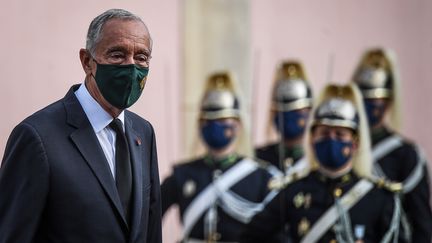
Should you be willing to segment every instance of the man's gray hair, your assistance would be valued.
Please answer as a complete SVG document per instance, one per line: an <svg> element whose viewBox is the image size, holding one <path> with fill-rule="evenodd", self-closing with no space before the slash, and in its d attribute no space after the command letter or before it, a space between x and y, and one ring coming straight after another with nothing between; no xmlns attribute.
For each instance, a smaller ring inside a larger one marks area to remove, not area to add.
<svg viewBox="0 0 432 243"><path fill-rule="evenodd" d="M128 11L121 9L110 9L101 14L95 18L94 18L89 27L87 35L86 44L86 49L90 51L91 55L95 56L95 50L99 40L103 27L105 23L112 19L133 20L140 21L145 25L141 18L134 14Z"/></svg>

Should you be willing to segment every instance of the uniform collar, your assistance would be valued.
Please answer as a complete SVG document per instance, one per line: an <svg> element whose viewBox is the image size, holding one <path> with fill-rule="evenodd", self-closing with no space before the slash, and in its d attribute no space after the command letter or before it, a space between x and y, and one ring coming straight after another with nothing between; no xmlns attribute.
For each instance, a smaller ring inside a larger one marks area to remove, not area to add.
<svg viewBox="0 0 432 243"><path fill-rule="evenodd" d="M106 111L102 107L90 94L87 89L84 82L75 93L75 94L83 109L95 133L99 132L109 125L114 118ZM124 111L122 111L117 118L121 120L123 124L123 130L124 128Z"/></svg>
<svg viewBox="0 0 432 243"><path fill-rule="evenodd" d="M351 170L347 173L336 178L330 178L323 174L317 170L316 172L316 176L317 176L319 180L327 184L335 186L343 186L343 185L352 183L353 180L354 182L358 178L355 173Z"/></svg>
<svg viewBox="0 0 432 243"><path fill-rule="evenodd" d="M285 147L285 158L289 157L293 158L294 161L298 160L300 158L304 156L303 148L302 144L298 144L290 147Z"/></svg>
<svg viewBox="0 0 432 243"><path fill-rule="evenodd" d="M213 167L216 169L226 170L228 168L232 165L239 160L239 155L235 153L233 153L223 158L217 159L216 159L209 155L207 155L204 157L204 161L208 166Z"/></svg>
<svg viewBox="0 0 432 243"><path fill-rule="evenodd" d="M389 130L389 129L384 126L381 127L376 129L371 130L371 136L372 144L374 145L390 135L392 133Z"/></svg>
<svg viewBox="0 0 432 243"><path fill-rule="evenodd" d="M284 159L291 158L294 160L292 161L296 161L304 156L304 152L302 144L298 144L291 146L286 146L284 143ZM273 146L276 154L279 154L279 143L275 143Z"/></svg>

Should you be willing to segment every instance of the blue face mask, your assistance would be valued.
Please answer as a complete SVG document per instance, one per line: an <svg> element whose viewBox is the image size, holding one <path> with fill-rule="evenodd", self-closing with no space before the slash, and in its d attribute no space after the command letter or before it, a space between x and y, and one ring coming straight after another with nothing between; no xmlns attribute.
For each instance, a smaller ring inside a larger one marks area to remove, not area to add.
<svg viewBox="0 0 432 243"><path fill-rule="evenodd" d="M324 167L331 169L337 169L343 166L351 159L353 146L352 142L345 142L329 138L324 139L314 143L315 154L320 164Z"/></svg>
<svg viewBox="0 0 432 243"><path fill-rule="evenodd" d="M300 136L304 133L309 113L310 112L291 111L286 112L277 112L274 118L274 123L277 129L282 135L284 139L291 139L296 138Z"/></svg>
<svg viewBox="0 0 432 243"><path fill-rule="evenodd" d="M370 127L372 127L376 125L382 120L386 109L386 105L384 104L378 104L370 100L365 99L364 102L365 109Z"/></svg>
<svg viewBox="0 0 432 243"><path fill-rule="evenodd" d="M205 142L210 148L217 149L221 149L227 146L234 138L234 126L230 124L228 124L218 121L207 121L205 125L201 127L201 133L203 138Z"/></svg>

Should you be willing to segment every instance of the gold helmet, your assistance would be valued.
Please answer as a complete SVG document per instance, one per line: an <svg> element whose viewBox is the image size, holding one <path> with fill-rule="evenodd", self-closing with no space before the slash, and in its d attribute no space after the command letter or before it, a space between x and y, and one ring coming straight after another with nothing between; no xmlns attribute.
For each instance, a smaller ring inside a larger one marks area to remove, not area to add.
<svg viewBox="0 0 432 243"><path fill-rule="evenodd" d="M359 88L364 98L368 99L385 98L391 100L392 104L389 111L390 115L389 125L394 129L399 130L401 126L401 90L398 72L396 65L396 58L394 53L390 50L382 48L374 48L366 51L354 73L352 80Z"/></svg>
<svg viewBox="0 0 432 243"><path fill-rule="evenodd" d="M225 72L220 72L214 74L210 76L207 82L206 89L204 96L201 103L200 118L209 120L227 118L240 118L240 113L239 102L237 97L234 91L234 86L232 78L229 73Z"/></svg>
<svg viewBox="0 0 432 243"><path fill-rule="evenodd" d="M369 177L371 176L371 170L372 166L371 162L370 145L370 140L366 118L360 92L354 84L344 86L332 84L326 86L317 101L317 104L313 111L312 121L306 135L306 142L305 147L307 151L307 155L311 164L311 168L317 168L318 164L317 160L312 152L311 137L312 128L317 125L322 125L342 127L346 127L354 130L358 139L358 147L357 152L353 157L353 169L359 175Z"/></svg>
<svg viewBox="0 0 432 243"><path fill-rule="evenodd" d="M280 112L295 110L305 108L310 108L312 105L312 93L305 74L304 69L300 62L296 61L286 61L281 64L277 71L275 83L273 88L272 103L272 110Z"/></svg>

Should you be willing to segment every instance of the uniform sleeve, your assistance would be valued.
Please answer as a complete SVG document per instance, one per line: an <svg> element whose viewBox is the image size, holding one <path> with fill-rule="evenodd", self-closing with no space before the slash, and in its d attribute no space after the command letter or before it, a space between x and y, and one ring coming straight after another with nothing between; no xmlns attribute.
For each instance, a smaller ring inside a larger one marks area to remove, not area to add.
<svg viewBox="0 0 432 243"><path fill-rule="evenodd" d="M155 135L152 128L152 138L151 173L151 183L152 187L150 202L149 221L147 237L147 241L145 242L152 243L162 243L162 239L161 216L161 197L159 176L157 155Z"/></svg>
<svg viewBox="0 0 432 243"><path fill-rule="evenodd" d="M164 215L169 208L174 204L177 203L177 199L176 182L174 175L171 175L165 179L161 186L162 202L162 215Z"/></svg>
<svg viewBox="0 0 432 243"><path fill-rule="evenodd" d="M263 243L261 242L273 243L280 242L278 237L280 237L279 233L280 233L285 222L281 222L281 204L286 192L282 191L265 207L263 211L254 216L251 221L246 227L244 231L241 236L241 243Z"/></svg>
<svg viewBox="0 0 432 243"><path fill-rule="evenodd" d="M412 228L412 242L425 243L430 243L432 239L432 214L430 204L430 187L428 178L429 178L428 170L426 165L424 165L423 170L422 177L418 184L410 191L404 195L404 209ZM406 158L413 162L411 167L418 165L418 155L413 148ZM415 166L414 168L407 168L405 171L411 172L415 170Z"/></svg>
<svg viewBox="0 0 432 243"><path fill-rule="evenodd" d="M49 170L48 161L42 140L34 128L28 124L22 123L13 130L8 140L0 170L0 242L17 243L29 243L34 242L35 232L37 231L43 212L49 188Z"/></svg>
<svg viewBox="0 0 432 243"><path fill-rule="evenodd" d="M417 186L410 192L404 195L404 206L408 218L411 223L412 231L412 242L428 243L432 242L432 215L430 205L430 194L429 177L428 172L425 166L423 176L421 180Z"/></svg>

